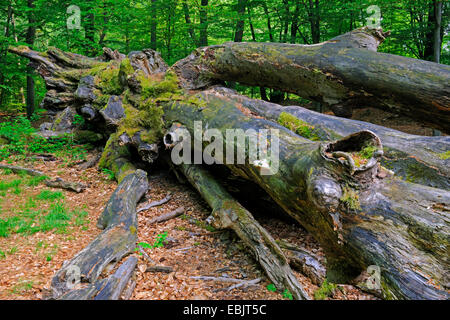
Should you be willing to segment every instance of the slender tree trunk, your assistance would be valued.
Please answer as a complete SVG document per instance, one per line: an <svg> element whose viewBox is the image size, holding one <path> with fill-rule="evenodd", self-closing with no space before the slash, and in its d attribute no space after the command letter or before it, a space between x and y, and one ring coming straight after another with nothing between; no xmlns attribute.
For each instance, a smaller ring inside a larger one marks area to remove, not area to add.
<svg viewBox="0 0 450 320"><path fill-rule="evenodd" d="M313 43L320 43L320 17L319 12L320 4L319 0L309 0L308 7L305 2L304 4L306 9L308 13L308 17L310 22L311 34Z"/></svg>
<svg viewBox="0 0 450 320"><path fill-rule="evenodd" d="M157 14L156 1L158 0L151 0L151 16L150 35L151 38L150 43L150 48L154 50L158 49L157 48Z"/></svg>
<svg viewBox="0 0 450 320"><path fill-rule="evenodd" d="M183 3L182 3L185 19L188 31L189 34L194 44L198 47L199 43L196 37L194 29L192 23L189 11L189 7L187 3L187 0L183 0Z"/></svg>
<svg viewBox="0 0 450 320"><path fill-rule="evenodd" d="M251 10L250 6L247 6L248 18L250 28L252 37L252 40L255 42L257 42L256 35L254 27L251 16Z"/></svg>
<svg viewBox="0 0 450 320"><path fill-rule="evenodd" d="M9 40L11 19L12 21L13 9L10 1L8 6L7 15L7 20L5 28L5 37L8 41ZM0 105L2 105L5 98L5 90L1 86L4 85L5 79L4 73L0 73ZM8 42L5 43L0 49L0 64L3 64L8 52L7 50L8 48L7 46Z"/></svg>
<svg viewBox="0 0 450 320"><path fill-rule="evenodd" d="M442 1L434 1L434 14L435 20L433 44L434 53L433 57L433 61L437 63L440 63L441 48L442 41L441 40L441 31L442 15L442 11L443 5Z"/></svg>
<svg viewBox="0 0 450 320"><path fill-rule="evenodd" d="M106 1L103 1L102 7L103 11L102 13L103 19L103 24L99 38L99 47L103 47L105 37L106 37L107 28L108 20L107 5Z"/></svg>
<svg viewBox="0 0 450 320"><path fill-rule="evenodd" d="M268 29L269 37L270 42L274 42L273 32L272 29L271 20L267 5L265 1L263 1L263 7L267 20L267 25Z"/></svg>
<svg viewBox="0 0 450 320"><path fill-rule="evenodd" d="M289 28L289 23L291 20L290 10L289 5L289 1L287 0L283 0L284 8L284 24L283 37L282 42L286 43L287 41L288 32Z"/></svg>
<svg viewBox="0 0 450 320"><path fill-rule="evenodd" d="M95 19L94 12L93 12L95 4L94 4L93 0L88 0L89 6L88 5L88 10L89 10L85 18L85 36L87 44L87 56L95 56L97 52L96 53L95 42Z"/></svg>
<svg viewBox="0 0 450 320"><path fill-rule="evenodd" d="M204 46L208 46L208 15L207 10L208 4L208 0L201 0L200 17L200 38L199 43L201 47Z"/></svg>
<svg viewBox="0 0 450 320"><path fill-rule="evenodd" d="M237 0L237 9L238 19L236 23L235 33L234 38L234 42L242 42L244 33L245 22L244 17L246 7L247 3L247 0Z"/></svg>
<svg viewBox="0 0 450 320"><path fill-rule="evenodd" d="M31 66L27 66L27 75L26 79L27 85L26 106L27 116L29 118L33 115L35 106L35 86L34 79L32 75L34 70ZM29 24L26 35L26 43L31 47L33 47L36 36L36 29L35 25L36 21L33 10L35 7L34 0L27 0L27 5L30 10L28 13L28 22Z"/></svg>
<svg viewBox="0 0 450 320"><path fill-rule="evenodd" d="M300 11L300 5L299 1L301 0L296 0L296 7L294 13L292 17L291 32L291 43L294 44L296 43L297 34L299 25L298 26L298 22Z"/></svg>

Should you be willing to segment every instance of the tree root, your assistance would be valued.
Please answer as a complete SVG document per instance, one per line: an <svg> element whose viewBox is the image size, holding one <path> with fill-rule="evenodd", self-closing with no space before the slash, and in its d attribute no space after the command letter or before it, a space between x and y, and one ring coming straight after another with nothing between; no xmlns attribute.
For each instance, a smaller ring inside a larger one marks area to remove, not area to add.
<svg viewBox="0 0 450 320"><path fill-rule="evenodd" d="M308 295L293 273L282 251L268 232L255 220L251 214L235 200L231 196L207 171L198 166L192 165L180 165L178 168L198 191L213 210L212 215L214 219L213 226L218 229L232 229L239 237L251 250L269 278L279 290L289 290L296 299L311 299Z"/></svg>

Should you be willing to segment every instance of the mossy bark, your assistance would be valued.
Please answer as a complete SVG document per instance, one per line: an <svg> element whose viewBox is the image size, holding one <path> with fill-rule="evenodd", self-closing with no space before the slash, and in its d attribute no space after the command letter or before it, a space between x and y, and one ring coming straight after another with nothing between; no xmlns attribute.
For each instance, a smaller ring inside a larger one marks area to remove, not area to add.
<svg viewBox="0 0 450 320"><path fill-rule="evenodd" d="M227 43L220 45L200 48L185 59L180 61L173 67L185 87L194 90L203 89L222 81L236 81L247 85L265 87L293 93L305 98L325 104L338 111L363 106L371 106L392 111L428 124L450 134L450 66L388 54L366 49L374 46L367 45L367 38L376 37L372 42L379 43L379 37L373 35L367 28L349 33L365 34L365 37L353 37L353 41L347 42L349 36L344 36L316 45L296 45L276 43Z"/></svg>
<svg viewBox="0 0 450 320"><path fill-rule="evenodd" d="M236 102L241 104L256 116L261 116L268 120L283 124L288 115L312 128L309 132L313 140L327 141L341 138L358 131L369 130L375 133L383 141L384 155L381 160L382 165L406 181L446 190L450 190L450 159L442 156L450 147L450 136L428 137L412 135L366 122L341 118L320 113L296 106L283 106L259 100L250 99L231 90L224 89L228 96Z"/></svg>
<svg viewBox="0 0 450 320"><path fill-rule="evenodd" d="M245 165L225 164L236 174L257 183L290 215L294 218L318 240L326 252L328 276L335 281L346 281L371 265L377 265L381 268L386 297L421 299L445 299L449 297L445 289L448 284L447 257L441 250L448 250L450 229L448 223L448 206L450 199L446 191L403 182L384 173L378 163L372 161L372 166L361 169L354 168L343 155L358 151L368 139L379 143L378 137L369 132L361 132L333 143L314 142L298 136L280 125L263 119L249 118L240 110L242 106L220 89L209 89L200 94L209 107L200 111L178 101L165 106L165 118L167 122L181 123L194 135L194 121L201 121L206 126L219 129L225 137L228 128L261 129L278 129L280 142L280 170L272 176L261 175L260 168L247 161ZM419 240L414 238L411 230L418 228L430 236ZM355 205L350 206L346 198L349 194L353 195ZM236 142L224 139L225 147ZM379 157L382 153L382 145L378 143Z"/></svg>
<svg viewBox="0 0 450 320"><path fill-rule="evenodd" d="M137 223L136 206L138 201L148 189L148 185L147 174L141 170L137 170L125 178L113 194L104 211L101 215L98 222L98 226L104 230L101 234L94 239L90 244L69 261L65 262L63 266L56 274L53 278L51 283L54 299L69 299L92 298L104 290L104 286L111 281L104 282L104 279L98 279L107 266L112 264L115 265L124 257L132 252L136 248L137 234ZM84 288L72 288L70 280L73 270L79 271L80 281L80 285Z"/></svg>

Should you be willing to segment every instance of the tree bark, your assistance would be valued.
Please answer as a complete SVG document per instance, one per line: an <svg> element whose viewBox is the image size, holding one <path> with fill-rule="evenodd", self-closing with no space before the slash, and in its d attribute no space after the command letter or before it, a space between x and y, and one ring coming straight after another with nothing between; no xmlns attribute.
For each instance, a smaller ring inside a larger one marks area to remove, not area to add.
<svg viewBox="0 0 450 320"><path fill-rule="evenodd" d="M200 13L200 38L199 43L201 47L209 45L208 44L208 16L207 9L209 0L201 0Z"/></svg>
<svg viewBox="0 0 450 320"><path fill-rule="evenodd" d="M53 299L93 299L97 297L101 299L114 299L118 297L128 281L122 281L127 279L136 265L136 258L131 258L120 267L115 275L108 279L98 279L108 265L116 265L124 256L131 254L136 247L137 235L137 223L136 206L139 200L148 189L147 175L143 170L139 170L129 175L122 181L112 196L98 221L98 226L105 230L90 243L90 244L69 261L65 262L62 267L52 279ZM85 288L74 288L70 286L73 269L79 271L79 282Z"/></svg>
<svg viewBox="0 0 450 320"><path fill-rule="evenodd" d="M367 142L372 141L382 150L378 137L366 130L333 143L316 143L298 136L276 124L259 119L248 118L239 108L240 104L230 99L226 91L211 89L202 92L201 96L208 106L207 110L200 112L191 106L180 103L169 104L165 110L165 121L182 123L193 135L195 121L212 124L224 134L231 121L234 128L271 129L280 129L280 169L276 174L269 176L262 175L259 167L247 161L245 165L226 164L234 173L257 183L290 215L294 218L320 242L326 252L328 277L336 282L347 281L370 265L378 265L383 271L381 276L384 298L447 299L449 294L445 291L449 278L446 271L449 228L447 221L450 198L448 192L403 182L392 177L386 177L378 165L377 158L373 158L365 168L357 169L350 162L341 158L350 158L345 153L357 151ZM230 140L224 139L225 148ZM235 147L235 142L231 140L231 147Z"/></svg>
<svg viewBox="0 0 450 320"><path fill-rule="evenodd" d="M27 85L26 104L27 117L29 118L33 115L35 107L35 88L34 79L32 75L34 70L31 66L27 66L27 74L26 81ZM27 0L27 7L31 10L28 14L28 23L29 25L27 29L26 37L25 42L31 47L33 47L36 36L36 25L35 27L36 20L33 11L36 7L33 0Z"/></svg>
<svg viewBox="0 0 450 320"><path fill-rule="evenodd" d="M239 95L235 92L229 91L228 96L236 101L256 115L278 123L283 112L294 116L305 123L314 127L317 139L323 141L339 139L359 131L369 130L375 133L383 142L384 154L380 163L385 167L394 171L396 175L407 181L445 190L450 190L450 159L443 157L446 151L450 149L450 137L446 136L434 137L426 137L407 134L402 132L366 122L340 118L315 112L298 106L282 106L271 103L251 99Z"/></svg>
<svg viewBox="0 0 450 320"><path fill-rule="evenodd" d="M220 81L235 81L252 86L262 86L297 94L305 98L319 102L329 106L346 110L358 106L371 106L390 110L428 124L445 132L450 133L450 67L429 62L381 53L373 52L385 37L379 32L372 34L367 30L353 32L321 44L312 46L268 43L227 43L223 45L199 49L187 58L177 63L174 68L183 84L190 89L202 89Z"/></svg>
<svg viewBox="0 0 450 320"><path fill-rule="evenodd" d="M440 63L441 50L442 43L441 38L441 33L442 15L443 5L442 1L434 1L434 14L435 24L434 28L433 47L433 61L437 63Z"/></svg>

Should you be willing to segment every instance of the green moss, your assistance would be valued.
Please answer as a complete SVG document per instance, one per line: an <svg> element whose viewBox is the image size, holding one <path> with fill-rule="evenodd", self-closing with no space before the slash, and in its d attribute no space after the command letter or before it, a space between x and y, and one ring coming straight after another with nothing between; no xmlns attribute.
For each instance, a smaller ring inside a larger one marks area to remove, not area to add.
<svg viewBox="0 0 450 320"><path fill-rule="evenodd" d="M346 207L351 210L361 210L361 208L359 200L359 195L354 190L349 187L345 187L344 190L344 194L340 201L345 204Z"/></svg>
<svg viewBox="0 0 450 320"><path fill-rule="evenodd" d="M129 59L127 58L121 61L119 69L120 69L119 74L119 80L123 88L124 88L127 86L127 82L128 76L132 75L135 71L131 64Z"/></svg>
<svg viewBox="0 0 450 320"><path fill-rule="evenodd" d="M373 155L378 149L376 146L372 145L367 145L369 146L365 146L358 154L361 158L369 160L370 159L374 156Z"/></svg>
<svg viewBox="0 0 450 320"><path fill-rule="evenodd" d="M118 140L118 134L111 134L110 138L106 144L103 152L99 162L99 168L102 169L104 168L113 170L115 160L122 157L126 158L130 156L128 149L124 146L117 146Z"/></svg>
<svg viewBox="0 0 450 320"><path fill-rule="evenodd" d="M130 162L126 162L121 165L120 169L113 167L113 171L118 171L117 180L119 184L129 175L135 172L136 171L136 167L131 163Z"/></svg>
<svg viewBox="0 0 450 320"><path fill-rule="evenodd" d="M178 78L174 72L168 72L162 81L158 81L157 79L153 79L146 77L144 73L140 71L137 76L137 80L140 82L142 91L141 95L143 100L146 100L150 98L155 99L170 99L173 95L182 96L182 90L180 90L178 83Z"/></svg>
<svg viewBox="0 0 450 320"><path fill-rule="evenodd" d="M88 74L93 75L95 85L101 90L103 94L119 95L122 93L123 89L119 79L120 67L117 61L113 61L108 63L100 63L89 70Z"/></svg>
<svg viewBox="0 0 450 320"><path fill-rule="evenodd" d="M120 71L125 74L128 75L130 75L134 73L135 71L131 64L129 59L127 58L121 61L120 67Z"/></svg>
<svg viewBox="0 0 450 320"><path fill-rule="evenodd" d="M320 141L320 138L315 131L315 127L309 124L286 112L282 112L279 117L278 122L279 124L296 133L301 136L313 141Z"/></svg>
<svg viewBox="0 0 450 320"><path fill-rule="evenodd" d="M446 160L450 159L450 150L447 151L438 155L441 160Z"/></svg>
<svg viewBox="0 0 450 320"><path fill-rule="evenodd" d="M337 289L337 285L332 283L328 283L328 282L326 279L322 284L320 288L314 292L314 296L315 300L325 300L329 297L333 296L336 289Z"/></svg>
<svg viewBox="0 0 450 320"><path fill-rule="evenodd" d="M76 131L74 134L74 138L77 143L84 144L90 143L93 144L100 142L103 138L104 137L100 134L92 131L84 130L79 130L81 131Z"/></svg>

